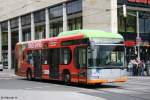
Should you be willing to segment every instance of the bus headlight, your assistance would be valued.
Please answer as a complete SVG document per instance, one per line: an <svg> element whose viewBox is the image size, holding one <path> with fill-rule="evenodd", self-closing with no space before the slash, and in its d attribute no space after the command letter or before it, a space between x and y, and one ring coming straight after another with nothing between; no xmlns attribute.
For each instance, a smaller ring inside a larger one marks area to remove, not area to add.
<svg viewBox="0 0 150 100"><path fill-rule="evenodd" d="M100 77L100 69L89 69L88 72L88 79L99 79Z"/></svg>

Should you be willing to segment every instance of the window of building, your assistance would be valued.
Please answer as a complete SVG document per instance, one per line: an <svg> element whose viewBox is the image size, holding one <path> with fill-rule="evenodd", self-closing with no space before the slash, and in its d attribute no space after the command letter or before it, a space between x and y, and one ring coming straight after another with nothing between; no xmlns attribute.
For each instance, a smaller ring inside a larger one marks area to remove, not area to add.
<svg viewBox="0 0 150 100"><path fill-rule="evenodd" d="M69 19L68 22L68 26L69 30L73 30L82 29L82 17L78 17L78 18Z"/></svg>
<svg viewBox="0 0 150 100"><path fill-rule="evenodd" d="M15 19L10 20L10 24L12 29L15 28L19 27L18 26L18 18L13 18Z"/></svg>
<svg viewBox="0 0 150 100"><path fill-rule="evenodd" d="M23 29L23 41L30 41L31 39L31 29L29 28L27 29Z"/></svg>
<svg viewBox="0 0 150 100"><path fill-rule="evenodd" d="M29 25L31 24L31 15L29 14L21 17L21 22L22 26Z"/></svg>
<svg viewBox="0 0 150 100"><path fill-rule="evenodd" d="M35 23L39 23L45 21L45 10L40 10L42 11L35 12L34 15L34 21Z"/></svg>
<svg viewBox="0 0 150 100"><path fill-rule="evenodd" d="M4 22L1 23L1 24L2 38L2 46L7 46L8 44L8 22L6 21Z"/></svg>
<svg viewBox="0 0 150 100"><path fill-rule="evenodd" d="M58 35L59 33L63 31L63 22L61 21L58 21L50 23L50 33L52 37L53 35L53 37Z"/></svg>
<svg viewBox="0 0 150 100"><path fill-rule="evenodd" d="M142 10L139 14L140 20L139 18L140 24L139 22L140 28L139 26L140 30L140 33L150 33L150 13L146 12L142 12Z"/></svg>
<svg viewBox="0 0 150 100"><path fill-rule="evenodd" d="M36 36L35 34L35 39L42 39L46 37L45 34L46 36L45 31L45 25L38 25L40 26L36 26L35 28L35 32Z"/></svg>
<svg viewBox="0 0 150 100"><path fill-rule="evenodd" d="M71 14L79 12L83 11L82 10L82 0L76 0L72 1L68 3L67 4L67 14Z"/></svg>
<svg viewBox="0 0 150 100"><path fill-rule="evenodd" d="M2 32L2 44L3 46L6 45L4 46L8 45L8 33L6 32Z"/></svg>
<svg viewBox="0 0 150 100"><path fill-rule="evenodd" d="M8 22L6 21L1 23L1 27L2 29L0 30L4 31L8 31Z"/></svg>
<svg viewBox="0 0 150 100"><path fill-rule="evenodd" d="M72 59L71 60L72 56L71 49L69 48L62 48L61 51L61 64L68 65L66 64L70 64Z"/></svg>
<svg viewBox="0 0 150 100"><path fill-rule="evenodd" d="M126 19L126 32L131 33L136 33L136 17L131 15L128 15ZM118 12L118 31L121 33L125 33L125 22L122 10L123 9L119 9ZM128 10L128 13L135 15L137 14L135 13L137 12L133 11Z"/></svg>
<svg viewBox="0 0 150 100"><path fill-rule="evenodd" d="M57 18L63 16L63 5L60 5L53 7L49 9L49 15L50 19Z"/></svg>
<svg viewBox="0 0 150 100"><path fill-rule="evenodd" d="M85 47L78 47L76 48L75 49L74 54L74 58L75 62L74 60L76 68L80 68L88 66L87 65L87 48Z"/></svg>
<svg viewBox="0 0 150 100"><path fill-rule="evenodd" d="M122 4L126 1L124 0L117 0L118 5L119 4Z"/></svg>

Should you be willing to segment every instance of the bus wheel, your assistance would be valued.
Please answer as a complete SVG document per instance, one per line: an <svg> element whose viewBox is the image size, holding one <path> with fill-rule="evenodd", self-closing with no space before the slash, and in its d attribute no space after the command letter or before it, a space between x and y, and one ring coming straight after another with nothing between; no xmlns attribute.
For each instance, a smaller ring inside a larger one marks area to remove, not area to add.
<svg viewBox="0 0 150 100"><path fill-rule="evenodd" d="M71 79L70 74L68 73L64 73L63 76L63 80L65 84L69 84Z"/></svg>
<svg viewBox="0 0 150 100"><path fill-rule="evenodd" d="M26 77L27 75L27 80L30 80L31 82L32 78L32 74L31 70L27 70L27 74Z"/></svg>

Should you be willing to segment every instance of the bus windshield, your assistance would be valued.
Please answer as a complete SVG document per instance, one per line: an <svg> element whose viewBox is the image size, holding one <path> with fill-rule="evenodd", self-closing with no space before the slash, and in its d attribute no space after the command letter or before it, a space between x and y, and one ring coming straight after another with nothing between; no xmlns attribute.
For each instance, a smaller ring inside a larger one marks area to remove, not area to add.
<svg viewBox="0 0 150 100"><path fill-rule="evenodd" d="M88 66L91 67L95 67L110 68L116 68L120 67L120 69L123 65L124 61L124 46L122 45L95 45L91 47L88 50Z"/></svg>

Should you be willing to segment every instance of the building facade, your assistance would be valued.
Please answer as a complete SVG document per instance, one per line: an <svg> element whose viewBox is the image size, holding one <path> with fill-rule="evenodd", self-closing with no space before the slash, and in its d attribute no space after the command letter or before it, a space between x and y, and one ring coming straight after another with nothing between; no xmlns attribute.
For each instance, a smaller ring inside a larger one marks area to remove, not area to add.
<svg viewBox="0 0 150 100"><path fill-rule="evenodd" d="M129 60L134 58L139 54L139 55L142 60L146 61L150 60L150 0L118 0L118 33L119 33L123 35L125 40L127 54L126 52L127 60L128 63L129 61ZM123 15L123 12L121 6L125 4L126 6L127 4L127 15L126 19ZM139 15L138 18L139 19L137 23L137 11ZM138 51L138 42L140 47L139 53ZM139 32L139 38L138 35L138 30ZM138 25L139 22L139 27Z"/></svg>
<svg viewBox="0 0 150 100"><path fill-rule="evenodd" d="M133 13L139 10L141 14L145 19L140 19L140 30L143 46L140 48L146 51L144 53L149 55L149 46L148 48L150 37L150 23L147 22L150 20L149 16L150 8L149 2L137 2L134 0L45 0L1 0L1 5L2 12L0 12L0 58L9 69L14 68L17 63L15 56L15 44L18 42L34 40L52 37L57 36L60 32L69 30L84 29L94 29L103 30L108 32L119 33L123 35L126 41L130 43L135 42L136 32L136 17L132 17L128 16L125 21L122 15L122 5L126 3L128 11L129 12ZM127 49L128 58L130 59L131 57L130 51L134 51L136 54L136 45L130 45Z"/></svg>

